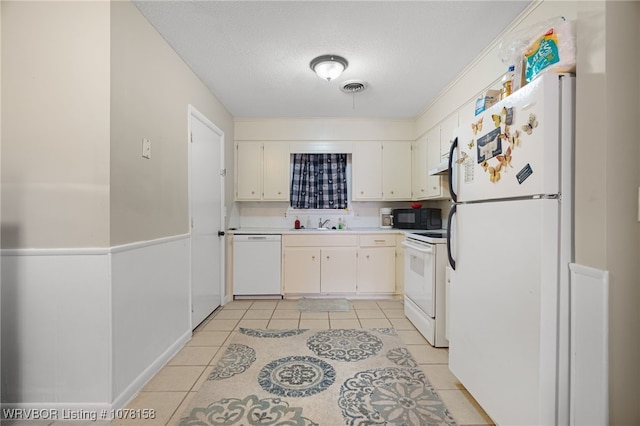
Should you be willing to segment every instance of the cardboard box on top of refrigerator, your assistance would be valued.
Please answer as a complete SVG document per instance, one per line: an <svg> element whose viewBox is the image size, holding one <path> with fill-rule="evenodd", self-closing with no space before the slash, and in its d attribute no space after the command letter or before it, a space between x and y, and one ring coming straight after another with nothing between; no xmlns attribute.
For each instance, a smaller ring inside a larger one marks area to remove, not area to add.
<svg viewBox="0 0 640 426"><path fill-rule="evenodd" d="M484 111L489 108L500 100L500 90L487 90L481 97L477 99L475 107L475 114L476 116Z"/></svg>

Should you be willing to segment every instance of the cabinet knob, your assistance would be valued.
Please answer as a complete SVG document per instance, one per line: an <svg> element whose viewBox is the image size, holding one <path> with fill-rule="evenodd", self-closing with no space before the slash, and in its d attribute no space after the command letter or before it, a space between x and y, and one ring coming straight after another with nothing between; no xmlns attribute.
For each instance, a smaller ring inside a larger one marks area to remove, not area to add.
<svg viewBox="0 0 640 426"><path fill-rule="evenodd" d="M255 193L255 191L251 191L251 194L254 195Z"/></svg>
<svg viewBox="0 0 640 426"><path fill-rule="evenodd" d="M366 258L369 259L370 257L370 255L366 255Z"/></svg>
<svg viewBox="0 0 640 426"><path fill-rule="evenodd" d="M432 190L437 190L437 187L435 186L431 187L434 189Z"/></svg>
<svg viewBox="0 0 640 426"><path fill-rule="evenodd" d="M282 194L281 191L278 191L278 195L281 195Z"/></svg>
<svg viewBox="0 0 640 426"><path fill-rule="evenodd" d="M330 256L327 255L326 258L328 261L330 258Z"/></svg>
<svg viewBox="0 0 640 426"><path fill-rule="evenodd" d="M315 255L312 255L312 260L315 260Z"/></svg>
<svg viewBox="0 0 640 426"><path fill-rule="evenodd" d="M394 191L391 191L392 196L394 193Z"/></svg>
<svg viewBox="0 0 640 426"><path fill-rule="evenodd" d="M361 196L363 193L364 195L364 191L360 191Z"/></svg>

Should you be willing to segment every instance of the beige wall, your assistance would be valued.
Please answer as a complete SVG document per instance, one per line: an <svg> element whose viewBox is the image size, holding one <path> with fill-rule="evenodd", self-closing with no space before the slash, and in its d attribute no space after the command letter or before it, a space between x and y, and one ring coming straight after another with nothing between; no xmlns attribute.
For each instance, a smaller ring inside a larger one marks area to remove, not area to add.
<svg viewBox="0 0 640 426"><path fill-rule="evenodd" d="M610 271L609 310L609 369L610 379L609 396L611 425L640 424L640 408L637 389L640 378L640 265L640 228L638 222L638 204L640 139L640 2L609 2L581 2L579 10L578 68L579 72L577 104L576 155L576 262Z"/></svg>
<svg viewBox="0 0 640 426"><path fill-rule="evenodd" d="M112 17L111 28L111 204L111 245L147 240L189 232L188 201L188 157L187 110L190 103L225 133L227 168L233 167L233 119L224 107L130 2L116 1L111 4ZM142 138L150 138L152 146L151 159L142 158ZM227 199L233 200L233 179L227 179Z"/></svg>
<svg viewBox="0 0 640 426"><path fill-rule="evenodd" d="M236 118L235 123L235 140L316 141L346 141L369 140L413 140L415 132L415 122L411 119L373 119L363 118L359 119L347 118L292 118L270 119Z"/></svg>
<svg viewBox="0 0 640 426"><path fill-rule="evenodd" d="M501 61L498 50L501 39L500 36L480 54L475 61L469 64L441 93L416 119L416 138L420 137L441 121L472 99L476 99L478 94L489 88L499 88L501 76L506 72L507 65ZM534 3L528 8L507 28L507 32L513 31L518 32L547 19L562 16L569 20L575 19L576 14L577 2L571 1L542 1Z"/></svg>
<svg viewBox="0 0 640 426"><path fill-rule="evenodd" d="M225 132L227 166L233 168L233 120L229 113L129 1L57 2L2 1L2 136L2 248L69 248L104 247L188 233L188 158L187 111L190 103ZM148 161L141 156L142 137L152 140L152 158ZM231 209L233 197L233 181L227 179L227 205Z"/></svg>
<svg viewBox="0 0 640 426"><path fill-rule="evenodd" d="M2 8L2 246L6 248L21 247L42 248L106 246L109 238L109 68L109 4L105 2L20 2L2 1Z"/></svg>
<svg viewBox="0 0 640 426"><path fill-rule="evenodd" d="M548 18L561 15L576 21L578 54L577 59L575 225L575 259L577 263L609 271L610 275L609 360L610 425L640 424L640 408L637 389L640 378L640 236L638 221L638 189L640 185L640 51L640 1L558 1L546 0L532 5L522 17L512 25L512 29L522 28ZM504 68L497 55L497 43L486 49L483 56L473 63L416 119L416 135L420 136L478 93L498 83Z"/></svg>

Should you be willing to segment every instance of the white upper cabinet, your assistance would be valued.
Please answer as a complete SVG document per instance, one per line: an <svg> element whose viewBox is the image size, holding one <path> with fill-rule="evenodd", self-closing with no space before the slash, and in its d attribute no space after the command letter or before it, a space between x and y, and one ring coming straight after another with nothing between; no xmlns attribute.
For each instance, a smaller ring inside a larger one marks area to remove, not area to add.
<svg viewBox="0 0 640 426"><path fill-rule="evenodd" d="M459 109L459 113L458 122L459 126L470 126L475 120L475 108L476 100L472 99L466 103Z"/></svg>
<svg viewBox="0 0 640 426"><path fill-rule="evenodd" d="M381 177L382 167L382 142L374 142L362 142L354 143L352 160L353 168L352 176L353 182L353 193L352 199L357 201L382 200L382 181Z"/></svg>
<svg viewBox="0 0 640 426"><path fill-rule="evenodd" d="M288 143L276 142L269 142L263 144L263 200L270 201L288 201L290 192L289 189L290 181L290 156Z"/></svg>
<svg viewBox="0 0 640 426"><path fill-rule="evenodd" d="M412 166L411 151L411 143L407 141L396 141L392 142L384 142L382 146L382 191L384 200L410 200L412 196L411 191Z"/></svg>
<svg viewBox="0 0 640 426"><path fill-rule="evenodd" d="M427 180L428 175L427 160L427 139L426 135L424 135L412 144L412 200L422 200L427 198Z"/></svg>
<svg viewBox="0 0 640 426"><path fill-rule="evenodd" d="M262 197L262 142L238 142L236 146L236 200L260 200Z"/></svg>
<svg viewBox="0 0 640 426"><path fill-rule="evenodd" d="M435 168L440 162L442 157L441 140L441 128L438 124L428 132L426 136L427 140L427 169ZM443 199L449 197L447 178L441 175L434 176L427 176L426 193L426 199Z"/></svg>
<svg viewBox="0 0 640 426"><path fill-rule="evenodd" d="M236 201L289 201L289 166L290 158L288 143L282 142L265 142L244 141L236 143Z"/></svg>
<svg viewBox="0 0 640 426"><path fill-rule="evenodd" d="M358 201L391 200L411 200L411 143L407 141L369 141L354 143L353 156L353 200Z"/></svg>
<svg viewBox="0 0 640 426"><path fill-rule="evenodd" d="M440 123L440 154L441 158L448 158L449 154L450 147L454 140L458 125L459 119L458 110L456 112L450 115Z"/></svg>

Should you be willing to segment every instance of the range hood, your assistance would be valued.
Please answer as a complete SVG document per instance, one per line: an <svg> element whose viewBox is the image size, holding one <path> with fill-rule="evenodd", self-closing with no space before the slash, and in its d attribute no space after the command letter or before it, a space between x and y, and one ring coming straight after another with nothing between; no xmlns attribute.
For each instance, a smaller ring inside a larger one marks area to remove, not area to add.
<svg viewBox="0 0 640 426"><path fill-rule="evenodd" d="M448 164L449 158L447 157L443 157L440 162L437 166L428 170L428 175L430 176L443 175L447 175L448 173Z"/></svg>

